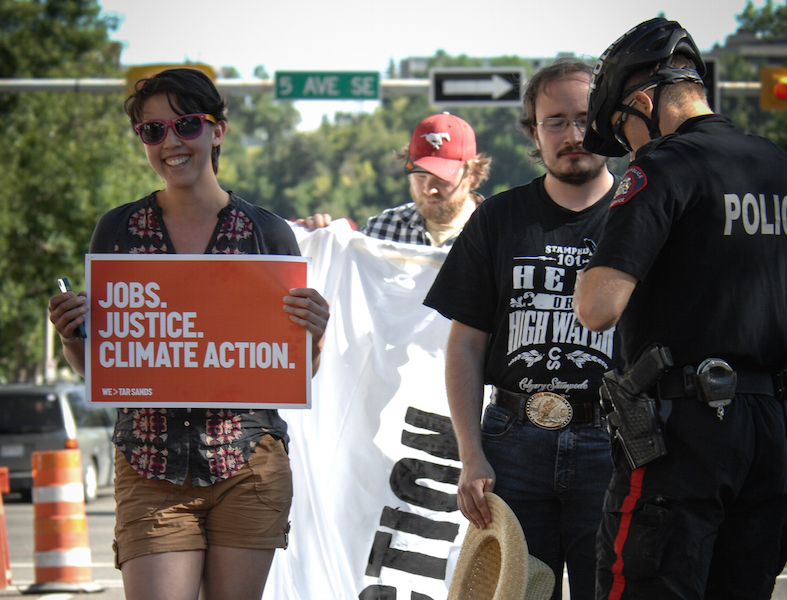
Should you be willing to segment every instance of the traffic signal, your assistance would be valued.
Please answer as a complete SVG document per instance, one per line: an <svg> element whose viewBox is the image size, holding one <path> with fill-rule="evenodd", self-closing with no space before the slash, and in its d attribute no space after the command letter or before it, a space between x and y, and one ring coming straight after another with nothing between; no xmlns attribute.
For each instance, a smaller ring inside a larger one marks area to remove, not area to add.
<svg viewBox="0 0 787 600"><path fill-rule="evenodd" d="M207 65L199 63L184 63L182 64L154 64L134 66L130 67L126 74L126 95L132 94L135 90L135 86L138 81L142 79L151 77L165 70L175 68L191 68L199 70L206 74L211 80L215 81L216 76L213 68Z"/></svg>
<svg viewBox="0 0 787 600"><path fill-rule="evenodd" d="M762 110L787 110L787 67L765 67L760 70L761 81L760 105Z"/></svg>

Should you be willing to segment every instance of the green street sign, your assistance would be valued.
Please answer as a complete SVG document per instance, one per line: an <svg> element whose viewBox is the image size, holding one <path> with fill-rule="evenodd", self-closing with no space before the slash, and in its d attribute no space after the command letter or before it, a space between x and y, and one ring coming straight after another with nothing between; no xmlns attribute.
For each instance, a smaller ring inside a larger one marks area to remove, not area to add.
<svg viewBox="0 0 787 600"><path fill-rule="evenodd" d="M277 99L298 100L308 99L367 100L377 100L380 96L380 72L346 72L336 71L314 72L289 71L275 73L275 91Z"/></svg>

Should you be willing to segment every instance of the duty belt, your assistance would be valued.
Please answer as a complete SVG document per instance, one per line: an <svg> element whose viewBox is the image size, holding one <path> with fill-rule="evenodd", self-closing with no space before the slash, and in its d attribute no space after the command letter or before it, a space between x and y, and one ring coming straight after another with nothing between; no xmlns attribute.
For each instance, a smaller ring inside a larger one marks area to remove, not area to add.
<svg viewBox="0 0 787 600"><path fill-rule="evenodd" d="M775 375L764 371L736 370L737 382L735 393L742 393L768 395L780 398L784 392L785 371ZM685 397L696 397L698 393L695 383L696 369L692 366L686 366L682 368L673 368L664 373L658 381L658 396L663 399L671 399Z"/></svg>
<svg viewBox="0 0 787 600"><path fill-rule="evenodd" d="M539 427L551 430L561 429L572 423L576 424L585 423L600 423L600 408L599 403L588 400L584 401L571 401L560 395L549 392L540 392L532 395L514 393L495 387L491 397L491 403L517 415L522 422L526 418Z"/></svg>

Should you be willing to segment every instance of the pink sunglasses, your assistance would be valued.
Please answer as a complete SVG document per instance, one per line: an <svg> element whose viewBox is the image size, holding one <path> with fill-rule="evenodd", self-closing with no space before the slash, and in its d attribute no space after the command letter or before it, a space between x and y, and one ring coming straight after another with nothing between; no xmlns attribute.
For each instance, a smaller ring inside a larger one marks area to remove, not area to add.
<svg viewBox="0 0 787 600"><path fill-rule="evenodd" d="M168 127L172 129L179 138L184 139L193 139L200 136L203 130L204 121L207 120L213 123L218 122L211 114L195 113L181 116L175 119L167 120L156 120L144 121L135 125L134 128L139 135L143 143L149 145L155 145L160 143L165 139Z"/></svg>

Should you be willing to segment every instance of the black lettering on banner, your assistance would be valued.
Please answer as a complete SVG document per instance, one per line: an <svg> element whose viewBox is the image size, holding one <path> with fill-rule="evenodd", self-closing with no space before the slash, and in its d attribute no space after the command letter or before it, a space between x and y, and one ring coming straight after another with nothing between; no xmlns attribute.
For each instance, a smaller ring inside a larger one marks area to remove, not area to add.
<svg viewBox="0 0 787 600"><path fill-rule="evenodd" d="M397 600L397 589L391 586L373 585L364 589L358 596L359 600Z"/></svg>
<svg viewBox="0 0 787 600"><path fill-rule="evenodd" d="M424 538L454 542L459 532L459 527L458 523L434 521L425 517L385 506L380 521L380 525L403 532L415 534Z"/></svg>
<svg viewBox="0 0 787 600"><path fill-rule="evenodd" d="M453 512L458 510L456 496L417 484L418 479L426 479L454 485L458 484L460 470L454 467L435 464L411 458L402 458L394 465L389 480L390 488L397 497L407 503L440 512ZM447 559L391 548L393 534L376 531L366 569L366 576L379 577L383 566L393 569L440 580L446 577ZM434 434L418 434L402 430L402 444L444 459L459 460L457 444L450 418L408 407L405 418L406 424L435 432ZM384 506L380 521L381 526L428 539L452 542L456 540L460 528L457 523L434 521L426 517ZM361 600L396 600L396 588L377 584L366 587L358 598ZM410 600L434 600L426 595L411 590Z"/></svg>
<svg viewBox="0 0 787 600"><path fill-rule="evenodd" d="M459 460L458 447L450 418L436 414L428 413L412 407L408 407L405 417L405 423L422 429L426 429L436 432L435 434L417 434L403 430L401 440L402 444L408 447L423 451L431 455L446 459Z"/></svg>
<svg viewBox="0 0 787 600"><path fill-rule="evenodd" d="M369 556L369 561L365 572L366 576L379 577L383 566L413 574L440 580L445 579L447 564L447 559L442 559L420 553L400 550L391 548L392 534L376 531L372 549Z"/></svg>
<svg viewBox="0 0 787 600"><path fill-rule="evenodd" d="M364 589L359 596L359 600L396 600L397 596L396 589L390 586L373 585ZM432 598L426 595L415 592L411 592L411 600L433 600Z"/></svg>
<svg viewBox="0 0 787 600"><path fill-rule="evenodd" d="M449 484L458 485L460 470L455 467L430 463L420 460L408 458L402 458L393 467L389 481L393 492L402 501L418 506L441 512L452 512L458 510L457 499L457 494L450 494L437 490L428 488L417 483L417 479L426 479Z"/></svg>

